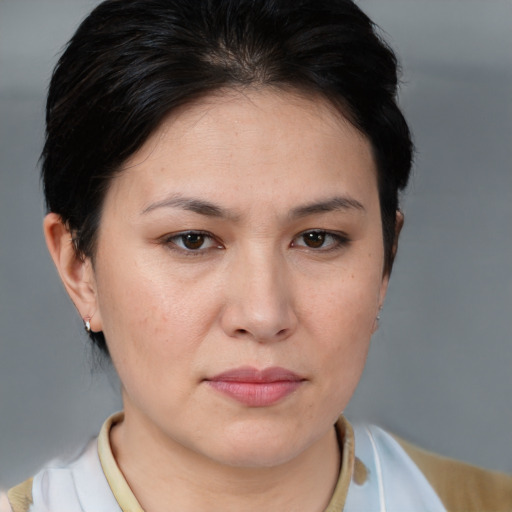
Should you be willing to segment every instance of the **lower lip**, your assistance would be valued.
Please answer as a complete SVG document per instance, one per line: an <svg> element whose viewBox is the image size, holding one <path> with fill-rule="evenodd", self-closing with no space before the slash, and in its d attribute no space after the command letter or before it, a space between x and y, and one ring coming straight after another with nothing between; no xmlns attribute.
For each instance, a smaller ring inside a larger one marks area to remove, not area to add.
<svg viewBox="0 0 512 512"><path fill-rule="evenodd" d="M280 401L298 389L301 385L303 381L287 381L265 382L243 382L221 381L208 381L209 385L216 390L228 396L245 405L253 407L263 407L272 405Z"/></svg>

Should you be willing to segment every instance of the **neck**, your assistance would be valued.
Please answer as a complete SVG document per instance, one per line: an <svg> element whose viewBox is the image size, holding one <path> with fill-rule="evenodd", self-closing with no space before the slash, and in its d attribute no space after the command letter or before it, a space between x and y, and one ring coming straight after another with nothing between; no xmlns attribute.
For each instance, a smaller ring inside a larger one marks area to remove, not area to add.
<svg viewBox="0 0 512 512"><path fill-rule="evenodd" d="M340 464L340 457L335 429L331 429L321 438L291 460L271 467L235 467L220 463L191 450L168 438L140 416L127 409L125 413L125 420L112 429L110 438L114 455L131 489L146 512L157 512L163 510L179 510L183 512L202 510L229 512L300 510L306 512L322 512L327 506L337 483Z"/></svg>

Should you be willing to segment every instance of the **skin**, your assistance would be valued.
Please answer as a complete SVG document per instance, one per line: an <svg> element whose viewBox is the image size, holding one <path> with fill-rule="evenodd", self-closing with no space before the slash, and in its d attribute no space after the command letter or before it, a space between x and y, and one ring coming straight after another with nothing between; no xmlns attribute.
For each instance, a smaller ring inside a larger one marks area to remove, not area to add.
<svg viewBox="0 0 512 512"><path fill-rule="evenodd" d="M287 510L322 511L328 503L339 473L339 451L333 425L348 403L363 371L370 340L387 288L376 170L369 142L331 106L321 99L267 90L244 92L224 91L171 114L112 182L104 203L94 261L76 258L66 228L55 213L44 220L47 243L67 290L83 318L91 318L92 331L103 331L122 384L125 420L111 431L111 442L118 463L144 510ZM293 371L303 379L297 389L272 405L250 407L212 388L208 380L222 372L243 366L261 369L277 366ZM187 246L184 231L192 235Z"/></svg>

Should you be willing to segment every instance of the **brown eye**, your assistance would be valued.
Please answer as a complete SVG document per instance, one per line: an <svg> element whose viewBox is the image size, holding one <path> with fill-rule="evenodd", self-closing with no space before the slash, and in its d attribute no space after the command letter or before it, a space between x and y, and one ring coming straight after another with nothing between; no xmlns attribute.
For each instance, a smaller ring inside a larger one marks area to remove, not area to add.
<svg viewBox="0 0 512 512"><path fill-rule="evenodd" d="M291 245L293 247L317 250L317 252L328 252L348 246L350 242L349 238L343 233L332 232L320 230L311 230L300 233L292 242Z"/></svg>
<svg viewBox="0 0 512 512"><path fill-rule="evenodd" d="M164 238L163 241L169 248L174 249L186 254L200 254L205 253L212 249L222 249L223 247L221 243L212 235L207 232L197 231L186 231Z"/></svg>
<svg viewBox="0 0 512 512"><path fill-rule="evenodd" d="M312 231L314 232L303 233L302 237L306 246L312 248L319 248L323 246L325 242L326 238L326 232Z"/></svg>
<svg viewBox="0 0 512 512"><path fill-rule="evenodd" d="M195 250L200 249L203 245L205 241L205 236L201 233L188 233L181 236L182 243L185 248L191 250Z"/></svg>

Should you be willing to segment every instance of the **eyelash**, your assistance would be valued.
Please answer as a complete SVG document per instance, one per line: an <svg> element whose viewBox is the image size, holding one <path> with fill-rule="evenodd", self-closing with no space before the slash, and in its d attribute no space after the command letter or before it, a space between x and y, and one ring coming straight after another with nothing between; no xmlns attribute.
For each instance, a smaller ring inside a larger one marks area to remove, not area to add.
<svg viewBox="0 0 512 512"><path fill-rule="evenodd" d="M162 243L169 247L172 250L186 256L200 256L211 250L218 249L223 249L224 247L220 241L209 232L197 230L188 230L167 236L162 239ZM203 248L202 245L195 249L193 249L181 246L177 243L179 241L183 243L186 236L204 237L204 240L210 240L211 247Z"/></svg>
<svg viewBox="0 0 512 512"><path fill-rule="evenodd" d="M206 231L194 230L189 230L167 236L162 239L162 243L170 248L170 249L186 256L200 256L211 250L218 249L224 249L224 245L212 234ZM330 231L316 229L300 232L291 242L290 247L299 247L314 252L328 252L335 251L347 246L350 242L349 238L344 234ZM204 242L197 248L190 248L185 246L184 238L188 236L191 237L203 237L203 241L210 240L210 247L203 248ZM319 247L312 247L305 244L298 244L296 241L308 235L324 237L324 240ZM332 242L326 246L324 246L325 239L332 239Z"/></svg>
<svg viewBox="0 0 512 512"><path fill-rule="evenodd" d="M328 252L335 251L347 246L350 242L350 239L345 234L341 233L318 229L314 229L312 230L308 230L298 234L293 240L291 246L294 247L302 247L307 250L315 252ZM305 244L301 245L295 245L295 241L309 235L324 236L324 241L329 238L333 241L326 246L323 245L319 247L311 247Z"/></svg>

